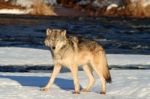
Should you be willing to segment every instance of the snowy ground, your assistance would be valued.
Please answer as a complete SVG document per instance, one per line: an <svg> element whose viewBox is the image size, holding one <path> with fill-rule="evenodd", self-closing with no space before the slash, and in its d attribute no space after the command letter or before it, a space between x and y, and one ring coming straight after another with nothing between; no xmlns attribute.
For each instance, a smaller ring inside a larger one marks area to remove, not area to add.
<svg viewBox="0 0 150 99"><path fill-rule="evenodd" d="M49 65L47 64L51 65L53 64L51 54L48 50L39 49L29 48L13 47L1 47L0 50L0 62L1 66L8 65L6 66L11 65L19 65L17 66L21 65L19 66L24 65Z"/></svg>
<svg viewBox="0 0 150 99"><path fill-rule="evenodd" d="M3 99L53 99L65 99L63 98L72 99L93 99L91 98L98 99L146 99L150 99L150 70L111 70L112 77L113 81L113 83L107 85L107 93L105 96L99 94L100 90L100 81L96 75L96 79L97 78L95 85L91 91L92 92L84 93L82 92L78 95L76 95L72 94L73 89L73 85L72 78L70 73L62 73L58 75L55 83L52 87L48 92L44 92L40 91L40 87L44 86L48 80L50 74L48 73L0 73L0 98ZM87 79L85 75L81 70L79 73L80 85L81 87L85 87L87 82Z"/></svg>
<svg viewBox="0 0 150 99"><path fill-rule="evenodd" d="M49 50L41 49L30 48L16 47L1 47L0 50L0 66L5 66L14 65L20 66L33 65L53 65L53 62L50 51ZM118 66L123 67L128 66L144 66L138 68L148 68L150 67L150 63L149 58L150 60L150 55L146 55L128 54L107 54L108 60L109 65L112 66Z"/></svg>
<svg viewBox="0 0 150 99"><path fill-rule="evenodd" d="M112 77L113 81L113 83L107 85L107 93L105 96L99 94L100 90L100 81L96 75L95 76L97 79L95 85L91 91L91 92L86 93L82 93L78 95L74 95L72 94L73 88L73 83L71 74L69 72L65 73L60 73L57 78L55 83L51 90L47 92L42 92L40 91L40 87L44 86L47 82L49 78L50 74L48 73L41 72L35 73L8 73L0 72L0 99L36 99L57 99L55 98L64 99L64 98L71 99L84 99L82 98L91 99L91 98L98 99L139 99L137 98L144 99L149 99L150 97L150 70L148 69L146 70L111 70ZM50 52L48 50L42 49L27 48L19 47L1 47L0 50L0 65L3 66L15 65L17 66L42 65L53 65L53 64ZM146 68L150 66L150 55L137 55L117 54L109 54L107 55L108 59L108 62L110 66L118 66L122 67L127 66L141 66L142 68ZM80 83L81 87L85 87L88 80L83 71L80 71L79 74Z"/></svg>

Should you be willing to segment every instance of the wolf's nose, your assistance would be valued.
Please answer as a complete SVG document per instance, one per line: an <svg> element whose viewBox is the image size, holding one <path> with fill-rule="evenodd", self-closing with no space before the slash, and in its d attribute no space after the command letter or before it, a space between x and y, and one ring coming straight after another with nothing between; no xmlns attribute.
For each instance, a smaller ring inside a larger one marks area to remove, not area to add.
<svg viewBox="0 0 150 99"><path fill-rule="evenodd" d="M55 48L56 47L52 47L53 51Z"/></svg>

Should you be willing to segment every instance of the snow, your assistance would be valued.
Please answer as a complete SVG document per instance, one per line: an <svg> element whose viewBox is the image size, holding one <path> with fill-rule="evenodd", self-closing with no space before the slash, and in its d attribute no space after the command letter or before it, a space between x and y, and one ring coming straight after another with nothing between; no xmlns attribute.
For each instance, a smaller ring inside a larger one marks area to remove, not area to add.
<svg viewBox="0 0 150 99"><path fill-rule="evenodd" d="M4 66L15 65L19 66L34 65L53 65L53 62L51 54L49 50L46 50L46 48L37 48L13 47L0 47L0 66ZM128 54L107 54L108 61L109 65L110 66L114 65L123 67L128 66L135 66L139 65L146 66L145 68L147 68L147 66L150 66L150 60L149 62L150 56L150 55L140 55L134 54L136 55Z"/></svg>
<svg viewBox="0 0 150 99"><path fill-rule="evenodd" d="M107 9L108 10L109 10L113 8L117 8L119 6L116 4L112 4L108 6Z"/></svg>
<svg viewBox="0 0 150 99"><path fill-rule="evenodd" d="M34 0L16 0L11 2L14 4L19 5L20 5L24 7L28 7L27 8L31 7L31 6L34 2Z"/></svg>
<svg viewBox="0 0 150 99"><path fill-rule="evenodd" d="M17 66L22 65L50 65L48 64L52 65L53 63L53 62L50 51L46 50L39 49L29 48L13 47L1 47L0 50L0 65L3 66L8 65L6 66L11 65L19 65Z"/></svg>
<svg viewBox="0 0 150 99"><path fill-rule="evenodd" d="M0 14L27 14L30 13L26 10L14 9L0 9Z"/></svg>
<svg viewBox="0 0 150 99"><path fill-rule="evenodd" d="M40 91L40 87L44 86L47 82L49 78L50 73L0 73L0 98L3 99L36 99L64 99L64 98L71 99L93 99L91 98L98 99L149 99L150 97L150 78L149 80L150 74L150 70L111 70L111 71L113 82L112 84L107 84L107 94L105 95L101 95L99 94L100 90L100 81L96 75L95 74L96 80L96 82L94 86L91 91L92 92L84 93L82 92L78 95L76 95L72 94L73 88L73 83L71 73L61 73L58 75L54 85L52 87L48 92L44 92ZM85 72L80 71L79 74L80 85L81 87L85 87L87 83L87 78L84 73Z"/></svg>
<svg viewBox="0 0 150 99"><path fill-rule="evenodd" d="M37 0L16 0L11 2L14 4L19 5L20 5L24 7L27 7L28 8L32 6ZM44 2L48 4L55 5L57 4L56 0L44 0Z"/></svg>
<svg viewBox="0 0 150 99"><path fill-rule="evenodd" d="M134 65L132 64L137 65L150 65L150 55L140 55L134 54L136 55L128 54L108 54L107 57L108 57L108 61L109 65L120 65L118 66L123 65L121 66L128 65Z"/></svg>

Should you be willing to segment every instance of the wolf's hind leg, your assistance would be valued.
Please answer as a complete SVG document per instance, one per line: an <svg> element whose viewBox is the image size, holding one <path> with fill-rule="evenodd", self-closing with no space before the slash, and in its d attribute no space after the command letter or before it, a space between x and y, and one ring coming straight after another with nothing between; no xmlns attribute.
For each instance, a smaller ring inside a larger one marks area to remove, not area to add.
<svg viewBox="0 0 150 99"><path fill-rule="evenodd" d="M92 66L96 73L100 78L101 82L101 90L100 94L105 94L106 92L106 81L102 73L102 71L99 67L99 64L93 63L91 63Z"/></svg>
<svg viewBox="0 0 150 99"><path fill-rule="evenodd" d="M57 63L54 67L54 69L50 79L49 80L46 86L42 88L41 87L41 91L48 91L54 82L57 75L60 71L62 66L58 64Z"/></svg>
<svg viewBox="0 0 150 99"><path fill-rule="evenodd" d="M90 90L94 84L95 82L95 80L93 76L92 71L88 65L84 65L83 68L83 69L88 77L89 81L87 86L83 89L82 90L83 92L87 92L90 91Z"/></svg>

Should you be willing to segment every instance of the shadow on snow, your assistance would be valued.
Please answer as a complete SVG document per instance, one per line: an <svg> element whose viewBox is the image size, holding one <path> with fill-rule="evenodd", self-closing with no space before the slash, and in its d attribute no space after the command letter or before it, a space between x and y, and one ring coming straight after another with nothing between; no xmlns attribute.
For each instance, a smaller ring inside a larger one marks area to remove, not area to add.
<svg viewBox="0 0 150 99"><path fill-rule="evenodd" d="M6 78L17 81L17 82L23 86L31 86L38 87L42 87L46 85L49 79L49 77L43 77L29 76L8 76L0 75L0 78ZM71 79L57 78L56 79L54 83L55 85L62 89L67 90L73 90L74 89L73 80Z"/></svg>

